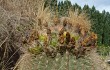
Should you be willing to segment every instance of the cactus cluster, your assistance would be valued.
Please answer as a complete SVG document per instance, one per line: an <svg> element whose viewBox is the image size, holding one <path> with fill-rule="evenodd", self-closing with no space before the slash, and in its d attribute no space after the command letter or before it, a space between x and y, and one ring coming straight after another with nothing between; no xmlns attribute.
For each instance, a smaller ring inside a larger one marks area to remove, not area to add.
<svg viewBox="0 0 110 70"><path fill-rule="evenodd" d="M96 34L92 32L93 33L90 33L84 32L88 34L81 35L80 34L78 39L75 38L75 36L73 36L74 33L69 32L67 28L68 24L66 19L65 21L64 19L63 23L62 27L63 26L59 32L54 34L51 29L48 25L48 23L46 29L45 27L46 31L46 34L44 35L40 34L39 30L35 29L31 29L33 30L31 31L29 37L24 39L23 41L24 45L25 43L29 45L30 47L29 46L29 51L34 54L36 54L40 52L42 53L43 52L48 56L53 58L56 57L56 56L59 52L62 57L66 52L66 51L70 52L68 53L76 56L76 58L78 58L83 55L84 56L86 54L87 50L87 48L91 48L96 46L97 39L97 35ZM38 51L34 53L34 51L39 50L39 47L41 51ZM35 43L34 47L32 47L33 43ZM79 31L81 31L80 29ZM25 41L26 40L28 41Z"/></svg>

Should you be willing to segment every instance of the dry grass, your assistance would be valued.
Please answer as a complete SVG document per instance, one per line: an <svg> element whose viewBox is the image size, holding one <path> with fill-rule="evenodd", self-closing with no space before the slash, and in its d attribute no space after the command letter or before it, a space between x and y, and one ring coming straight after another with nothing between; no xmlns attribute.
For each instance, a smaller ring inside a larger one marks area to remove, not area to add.
<svg viewBox="0 0 110 70"><path fill-rule="evenodd" d="M87 15L83 12L79 13L77 9L74 11L70 9L69 12L68 17L61 17L60 22L61 20L60 24L64 23L64 21L67 25L67 30L70 32L75 33L73 34L77 33L80 35L84 36L85 33L89 33L91 28L91 21L90 21L88 16L87 18ZM81 33L79 33L79 32L80 32Z"/></svg>
<svg viewBox="0 0 110 70"><path fill-rule="evenodd" d="M86 32L90 31L91 27L91 25L90 21L85 13L83 13L83 12L79 14L78 11L79 10L71 11L73 10L69 10L69 19L68 23L69 21L72 25L74 29L75 27L75 30L79 29L82 33L83 35L85 30L86 31L88 31Z"/></svg>
<svg viewBox="0 0 110 70"><path fill-rule="evenodd" d="M22 42L25 37L26 41L28 39L30 35L32 30L35 29L33 30L38 30L37 26L38 22L39 24L38 19L41 19L41 25L43 26L44 24L48 24L50 21L51 17L51 13L49 9L49 7L46 7L45 9L44 4L45 4L44 0L0 0L0 53L1 51L0 60L0 70L4 69L7 70L14 67L17 61L21 55L22 51L24 54L26 50L27 52L27 47L28 49L31 45L30 44L28 48L27 46L22 43L24 42Z"/></svg>
<svg viewBox="0 0 110 70"><path fill-rule="evenodd" d="M88 18L85 13L81 12L79 15L78 10L72 11L73 10L69 10L69 15L68 17L64 17L63 21L62 20L59 19L61 18L55 17L53 18L53 22L51 22L53 15L50 14L52 13L49 8L50 7L44 7L45 3L44 0L0 0L0 53L0 70L7 70L11 69L12 70L14 66L14 69L20 68L17 70L25 70L27 67L29 70L33 70L30 68L33 68L33 65L31 65L35 62L30 63L33 56L30 55L33 55L29 53L27 49L31 47L35 47L34 51L36 52L37 49L39 53L38 47L36 50L36 36L37 32L36 31L38 31L39 36L39 40L37 40L37 43L40 42L40 47L38 44L37 47L39 46L41 49L41 45L42 47L44 42L48 34L48 32L46 36L46 31L42 31L45 29L49 29L50 27L51 32L48 37L50 36L51 40L49 38L49 41L52 41L47 47L51 48L53 53L53 51L54 49L56 54L56 46L58 46L59 45L57 40L58 34L58 33L63 25L62 26L64 20L68 27L67 31L70 33L71 37L73 37L72 34L77 33L80 31L80 37L85 34L85 30L87 32L89 32L91 28L90 20L89 22ZM67 58L68 56L67 60L69 60L65 63L65 55L64 53L64 57L60 58L61 57L56 55L56 57L54 61L52 59L44 58L48 56L45 56L43 53L40 58L39 56L41 55L36 55L39 57L35 58L34 56L34 58L36 61L35 67L39 67L42 66L42 62L42 61L45 62L43 65L44 65L43 69L45 68L50 70L51 66L47 66L52 63L52 64L56 63L56 65L51 68L54 68L53 69L58 67L58 69L62 68L62 70L64 70L65 66L67 66L69 69L70 64L69 64L71 60L71 67L74 62L74 60L72 56L69 56L72 58L70 59L68 55ZM31 38L32 37L32 42L30 45L29 42L25 44L23 42L25 39L26 41ZM54 23L59 23L58 26L52 25L54 26L49 27L51 25L48 23ZM53 33L53 31L56 31L55 37ZM31 34L33 30L35 30L34 34ZM38 28L42 26L42 30ZM25 53L22 58L21 54L22 54ZM41 42L40 38L44 38L43 39ZM67 63L68 64L64 66L62 65L65 64ZM59 58L59 61L57 61L57 58ZM48 28L45 28L43 27L47 27ZM51 53L51 52L49 53L50 55ZM48 61L51 60L51 62ZM60 65L57 64L62 64ZM56 26L56 30L55 28ZM33 39L34 37L35 39ZM20 57L21 55L21 59ZM28 60L29 58L29 62ZM41 61L39 61L40 59ZM61 67L63 66L63 68ZM82 67L84 67L83 65ZM72 68L74 68L73 66ZM39 66L36 66L37 65Z"/></svg>
<svg viewBox="0 0 110 70"><path fill-rule="evenodd" d="M36 67L34 67L32 60L32 55L28 53L24 54L23 54L18 61L13 69L14 70L34 70L31 68L35 68L37 69L37 65Z"/></svg>
<svg viewBox="0 0 110 70"><path fill-rule="evenodd" d="M0 0L0 53L1 51L0 56L0 70L8 70L13 67L14 67L17 61L21 55L22 52L25 52L23 47L24 45L22 43L22 38L24 37L28 37L30 33L31 30L36 22L34 20L37 16L37 15L40 16L37 14L36 14L37 12L42 10L43 11L42 14L43 15L47 16L46 12L49 10L47 8L44 10L44 5L41 10L41 6L39 10L39 7L38 9L39 5L44 4L43 0L42 1L41 3L41 0ZM47 22L47 19L49 18L45 17L41 20L45 19ZM38 13L40 14L42 13Z"/></svg>
<svg viewBox="0 0 110 70"><path fill-rule="evenodd" d="M35 20L37 23L38 25L40 23L40 25L43 25L41 26L46 25L48 26L48 24L51 20L51 13L49 7L47 7L45 8L44 4L45 6L45 2L42 0L41 1L39 5L38 3L38 11L36 13L37 17L36 15ZM35 24L35 27L39 26ZM39 21L40 19L40 22Z"/></svg>

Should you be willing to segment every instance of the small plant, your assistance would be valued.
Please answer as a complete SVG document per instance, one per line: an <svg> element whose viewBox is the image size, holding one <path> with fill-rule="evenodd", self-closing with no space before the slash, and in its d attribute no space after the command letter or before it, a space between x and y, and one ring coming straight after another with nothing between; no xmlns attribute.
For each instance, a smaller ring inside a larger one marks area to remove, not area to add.
<svg viewBox="0 0 110 70"><path fill-rule="evenodd" d="M41 47L35 46L37 47L28 48L28 51L31 53L36 55L40 54L43 50Z"/></svg>
<svg viewBox="0 0 110 70"><path fill-rule="evenodd" d="M40 41L43 42L44 42L47 37L46 35L40 35L39 38Z"/></svg>

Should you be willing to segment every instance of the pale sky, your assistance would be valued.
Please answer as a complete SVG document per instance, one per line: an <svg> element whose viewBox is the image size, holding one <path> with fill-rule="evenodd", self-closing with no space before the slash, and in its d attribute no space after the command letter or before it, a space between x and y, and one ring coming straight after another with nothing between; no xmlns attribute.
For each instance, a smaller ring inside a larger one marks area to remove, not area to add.
<svg viewBox="0 0 110 70"><path fill-rule="evenodd" d="M91 7L94 5L98 11L99 10L101 13L103 9L104 10L110 12L110 0L69 0L73 3L72 4L76 3L82 7L86 4L90 6ZM57 0L60 1L65 1L63 0Z"/></svg>

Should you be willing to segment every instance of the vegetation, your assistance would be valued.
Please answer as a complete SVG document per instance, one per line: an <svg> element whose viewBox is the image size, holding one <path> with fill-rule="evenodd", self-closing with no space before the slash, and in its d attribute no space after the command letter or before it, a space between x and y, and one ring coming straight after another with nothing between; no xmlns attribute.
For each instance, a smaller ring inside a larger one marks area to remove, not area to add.
<svg viewBox="0 0 110 70"><path fill-rule="evenodd" d="M70 7L71 9L72 7L72 10L76 11L77 8L77 14L81 13L82 12L86 13L89 18L89 20L91 20L92 29L91 30L98 34L98 45L104 45L108 46L106 45L110 46L109 42L110 44L110 38L109 40L110 36L109 33L110 35L110 30L109 32L110 28L110 24L108 23L110 23L109 18L110 20L110 13L105 11L104 9L102 12L99 12L98 9L97 11L93 5L91 8L87 5L83 5L85 6L82 8L80 8L82 7L77 4L73 4L73 6L70 1L66 0L67 1L62 2L64 1L59 2L58 7L59 5L58 9L59 7L58 11L59 9L59 15L62 16L66 16L65 11L68 12Z"/></svg>
<svg viewBox="0 0 110 70"><path fill-rule="evenodd" d="M110 16L109 12L102 11L104 12L101 13L97 10L96 10L94 6L90 9L88 5L85 5L82 9L79 5L75 4L72 5L70 1L67 0L63 2L64 1L57 3L57 0L48 0L50 1L44 0L0 0L0 70L38 70L36 69L41 70L47 69L48 70L52 69L59 70L70 70L75 69L79 70L83 68L84 70L88 70L97 68L98 67L94 65L91 63L95 61L91 60L94 59L92 53L95 49L100 54L95 56L101 56L99 55L108 56L109 54L110 45L109 42L110 42L109 31L110 27L109 22L109 16ZM51 64L56 64L52 66Z"/></svg>

